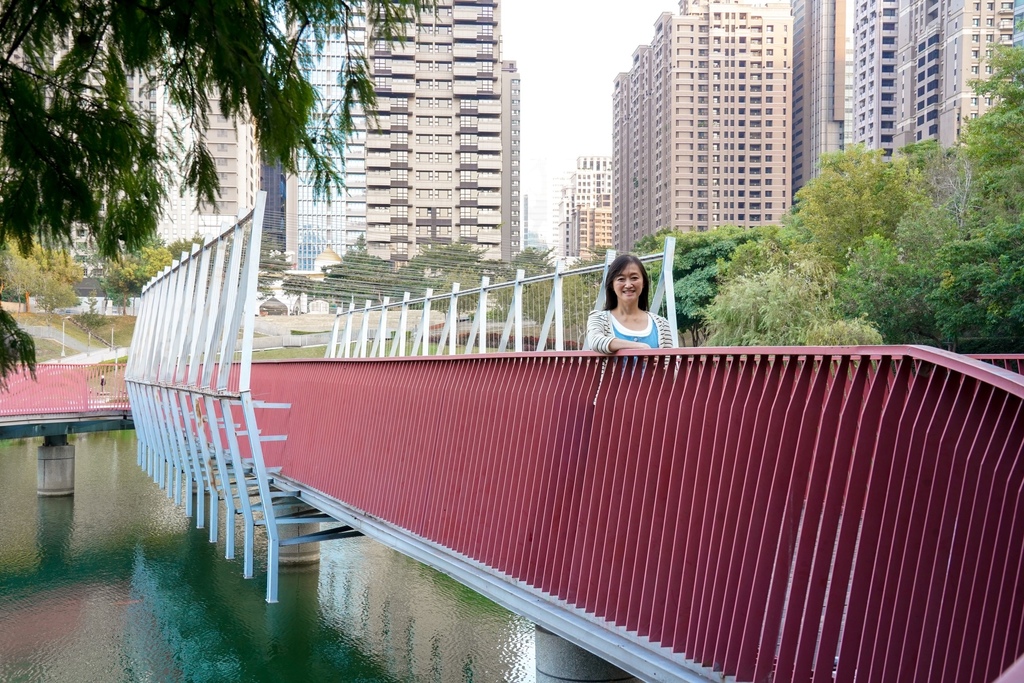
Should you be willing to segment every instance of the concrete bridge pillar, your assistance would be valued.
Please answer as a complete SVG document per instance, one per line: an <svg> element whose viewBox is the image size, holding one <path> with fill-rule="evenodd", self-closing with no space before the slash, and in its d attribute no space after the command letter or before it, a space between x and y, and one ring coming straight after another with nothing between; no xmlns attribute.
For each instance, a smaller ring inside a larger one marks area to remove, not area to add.
<svg viewBox="0 0 1024 683"><path fill-rule="evenodd" d="M536 625L535 630L536 660L536 683L563 683L567 681L594 683L618 683L635 682L639 683L640 679L636 678L595 655Z"/></svg>
<svg viewBox="0 0 1024 683"><path fill-rule="evenodd" d="M280 546L279 559L279 566L294 566L314 564L320 562L320 546L319 542ZM283 541L319 531L320 523L282 523L277 525L279 540ZM277 513L282 516L300 513L309 510L308 506L299 504L288 506Z"/></svg>
<svg viewBox="0 0 1024 683"><path fill-rule="evenodd" d="M72 495L74 491L75 469L75 446L68 443L66 434L44 436L44 444L37 449L37 495L42 496L59 496Z"/></svg>

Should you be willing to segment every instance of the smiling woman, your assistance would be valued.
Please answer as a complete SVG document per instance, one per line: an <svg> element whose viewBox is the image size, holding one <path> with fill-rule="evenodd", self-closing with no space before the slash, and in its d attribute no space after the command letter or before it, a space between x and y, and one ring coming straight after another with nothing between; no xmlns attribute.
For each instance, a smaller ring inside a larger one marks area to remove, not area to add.
<svg viewBox="0 0 1024 683"><path fill-rule="evenodd" d="M620 350L635 349L670 348L674 346L672 334L668 320L649 311L649 277L641 261L635 255L625 254L616 258L610 265L605 286L605 310L592 312L588 319L587 343L590 349L603 353L613 353Z"/></svg>

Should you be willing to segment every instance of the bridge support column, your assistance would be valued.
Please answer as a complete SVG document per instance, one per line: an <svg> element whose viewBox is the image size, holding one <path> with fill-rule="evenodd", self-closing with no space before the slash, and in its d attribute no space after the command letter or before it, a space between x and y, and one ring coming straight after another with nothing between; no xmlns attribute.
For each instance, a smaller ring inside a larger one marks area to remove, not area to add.
<svg viewBox="0 0 1024 683"><path fill-rule="evenodd" d="M74 494L75 468L75 446L68 443L66 434L50 436L45 436L43 445L37 448L37 495L42 496L65 496Z"/></svg>
<svg viewBox="0 0 1024 683"><path fill-rule="evenodd" d="M316 542L289 545L281 545L278 560L280 566L296 566L314 564L320 562L320 544ZM320 531L320 523L279 523L277 525L279 541L284 541ZM284 517L297 514L309 510L308 506L301 504L284 507L279 510L275 507L279 516Z"/></svg>
<svg viewBox="0 0 1024 683"><path fill-rule="evenodd" d="M609 663L599 657L536 625L535 630L536 662L536 683L563 683L567 681L594 683L615 683L636 682L640 680Z"/></svg>

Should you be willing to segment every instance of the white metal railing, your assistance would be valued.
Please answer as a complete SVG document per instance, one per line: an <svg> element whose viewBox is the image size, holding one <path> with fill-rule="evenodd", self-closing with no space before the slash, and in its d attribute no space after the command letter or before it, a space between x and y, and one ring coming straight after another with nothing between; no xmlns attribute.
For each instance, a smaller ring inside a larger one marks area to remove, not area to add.
<svg viewBox="0 0 1024 683"><path fill-rule="evenodd" d="M529 277L520 269L513 281L491 284L485 275L478 286L464 291L456 281L449 292L435 294L431 288L418 298L405 291L400 301L385 297L378 305L367 299L361 309L352 302L344 309L339 305L325 358L402 357L474 353L585 349L587 317L591 311L602 308L608 268L616 253L609 250L603 264L566 270L562 261L557 261L553 272ZM663 252L639 257L644 264L657 263L661 265L650 303L651 311L664 313L677 340L672 264L675 238L667 237Z"/></svg>
<svg viewBox="0 0 1024 683"><path fill-rule="evenodd" d="M210 542L217 541L219 505L224 502L226 558L234 558L236 512L245 518L243 576L253 577L254 526L265 526L267 538L267 601L277 601L278 534L267 470L260 441L279 437L259 436L250 385L253 331L256 314L256 293L265 193L259 192L254 210L221 233L196 246L152 279L143 290L125 377L138 439L138 463L191 516L195 513L197 528L205 527L205 493L210 496Z"/></svg>

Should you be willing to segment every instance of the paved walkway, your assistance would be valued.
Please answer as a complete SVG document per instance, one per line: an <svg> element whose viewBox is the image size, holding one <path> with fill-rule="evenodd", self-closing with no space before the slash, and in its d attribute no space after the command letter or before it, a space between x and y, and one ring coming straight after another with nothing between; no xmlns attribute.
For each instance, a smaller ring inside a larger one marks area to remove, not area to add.
<svg viewBox="0 0 1024 683"><path fill-rule="evenodd" d="M62 358L56 358L45 362L53 364L66 364L85 365L112 362L116 359L127 355L128 348L124 347L119 347L114 349L101 349L83 353L79 353Z"/></svg>

